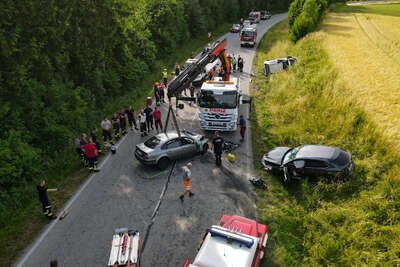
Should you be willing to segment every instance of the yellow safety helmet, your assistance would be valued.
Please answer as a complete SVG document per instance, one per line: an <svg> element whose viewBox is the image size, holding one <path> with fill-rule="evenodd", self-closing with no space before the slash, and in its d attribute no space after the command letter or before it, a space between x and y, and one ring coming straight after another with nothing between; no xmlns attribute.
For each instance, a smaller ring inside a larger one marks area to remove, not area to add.
<svg viewBox="0 0 400 267"><path fill-rule="evenodd" d="M235 161L235 157L236 158L234 154L230 153L228 153L227 156L227 160L232 163L236 162Z"/></svg>

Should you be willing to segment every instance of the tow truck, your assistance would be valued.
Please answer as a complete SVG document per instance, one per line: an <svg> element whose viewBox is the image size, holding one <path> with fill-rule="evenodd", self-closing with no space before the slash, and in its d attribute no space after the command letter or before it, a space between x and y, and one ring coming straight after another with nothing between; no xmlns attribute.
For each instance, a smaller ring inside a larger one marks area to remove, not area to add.
<svg viewBox="0 0 400 267"><path fill-rule="evenodd" d="M183 267L229 267L233 266L240 267L259 267L261 259L263 258L268 237L267 231L269 226L260 224L253 220L236 215L230 215L224 214L217 225L213 225L206 233L200 248L193 262L186 260Z"/></svg>
<svg viewBox="0 0 400 267"><path fill-rule="evenodd" d="M241 95L239 93L239 83L237 78L230 77L231 72L230 65L226 52L226 48L227 40L217 41L217 42L202 53L200 57L193 62L168 84L168 96L176 98L176 108L183 108L183 104L179 104L179 100L192 101L198 101L199 105L199 111L200 127L205 130L235 131L237 127L238 112ZM182 96L182 92L202 73L207 65L219 59L220 60L224 75L208 81L204 82L200 90L199 98L193 97ZM246 100L243 100L242 103L250 103Z"/></svg>

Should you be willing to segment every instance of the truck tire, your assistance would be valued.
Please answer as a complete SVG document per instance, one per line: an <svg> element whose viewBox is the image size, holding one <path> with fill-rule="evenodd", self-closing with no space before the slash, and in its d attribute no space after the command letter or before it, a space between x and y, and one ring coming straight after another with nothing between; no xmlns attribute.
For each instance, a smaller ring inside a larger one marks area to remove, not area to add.
<svg viewBox="0 0 400 267"><path fill-rule="evenodd" d="M169 158L165 157L162 157L157 163L157 165L160 170L164 170L169 166L170 162Z"/></svg>

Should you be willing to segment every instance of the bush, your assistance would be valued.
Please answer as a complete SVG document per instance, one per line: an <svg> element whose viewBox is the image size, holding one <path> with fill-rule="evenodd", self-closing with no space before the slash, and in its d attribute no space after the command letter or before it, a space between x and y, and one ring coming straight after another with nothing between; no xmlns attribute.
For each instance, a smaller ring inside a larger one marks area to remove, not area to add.
<svg viewBox="0 0 400 267"><path fill-rule="evenodd" d="M314 31L317 27L318 24L321 19L324 12L327 8L328 4L327 0L295 0L291 5L289 11L289 25L290 39L295 42L304 36L308 33Z"/></svg>

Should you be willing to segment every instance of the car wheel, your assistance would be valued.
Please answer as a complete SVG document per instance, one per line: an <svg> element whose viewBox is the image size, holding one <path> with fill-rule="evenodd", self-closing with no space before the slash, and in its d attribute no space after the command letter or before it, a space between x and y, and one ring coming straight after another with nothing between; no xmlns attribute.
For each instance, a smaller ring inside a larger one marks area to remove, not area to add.
<svg viewBox="0 0 400 267"><path fill-rule="evenodd" d="M207 153L209 147L207 143L203 145L201 153L203 155Z"/></svg>
<svg viewBox="0 0 400 267"><path fill-rule="evenodd" d="M170 162L170 160L166 157L161 158L158 162L157 165L159 169L164 170L169 166Z"/></svg>

